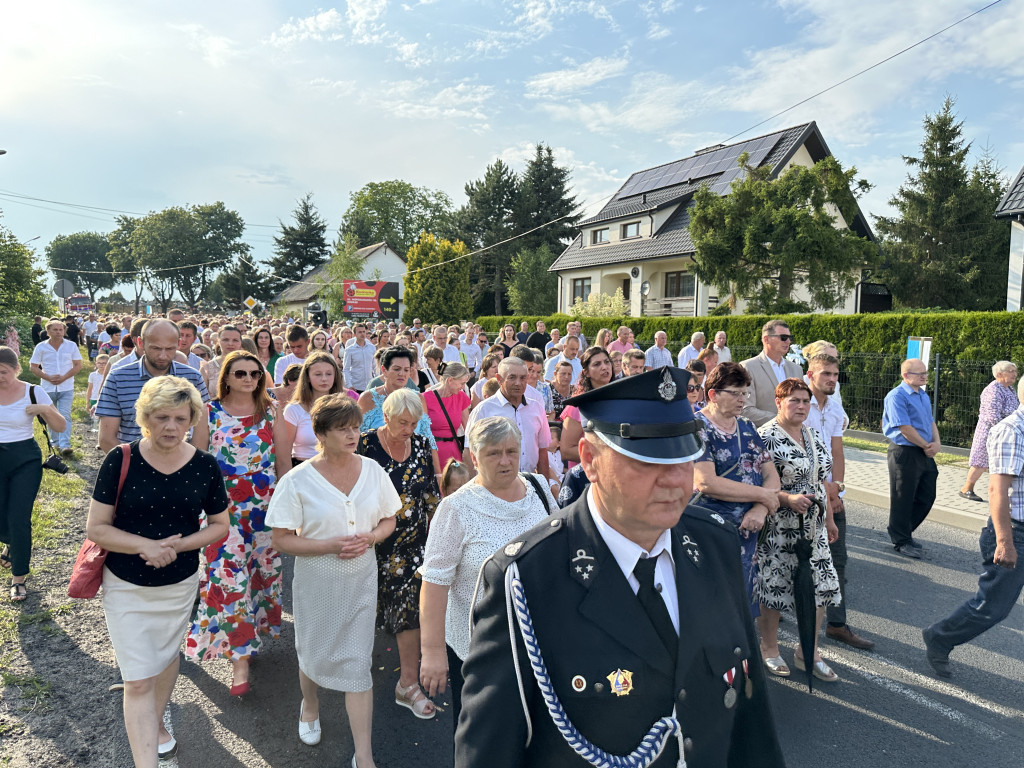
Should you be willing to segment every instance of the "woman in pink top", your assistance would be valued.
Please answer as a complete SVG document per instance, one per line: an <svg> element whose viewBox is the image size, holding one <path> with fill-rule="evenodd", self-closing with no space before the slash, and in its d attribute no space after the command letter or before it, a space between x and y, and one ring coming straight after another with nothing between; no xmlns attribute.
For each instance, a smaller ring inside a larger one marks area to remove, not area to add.
<svg viewBox="0 0 1024 768"><path fill-rule="evenodd" d="M468 369L460 363L451 362L444 366L440 378L440 382L423 394L424 404L431 423L431 432L436 440L439 465L444 468L449 458L461 461L464 454L460 445L462 438L458 436L459 427L464 427L469 415L470 398L465 390L469 375Z"/></svg>

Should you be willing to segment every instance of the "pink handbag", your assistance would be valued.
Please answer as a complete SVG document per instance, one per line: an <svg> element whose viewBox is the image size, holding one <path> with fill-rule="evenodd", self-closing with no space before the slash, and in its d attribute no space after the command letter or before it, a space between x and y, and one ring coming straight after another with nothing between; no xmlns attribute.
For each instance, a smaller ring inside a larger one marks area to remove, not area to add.
<svg viewBox="0 0 1024 768"><path fill-rule="evenodd" d="M108 552L90 539L86 538L79 551L74 565L68 589L68 595L73 598L90 599L96 596L102 583L103 566ZM121 443L122 463L114 509L116 516L116 507L128 472L130 460L130 445Z"/></svg>

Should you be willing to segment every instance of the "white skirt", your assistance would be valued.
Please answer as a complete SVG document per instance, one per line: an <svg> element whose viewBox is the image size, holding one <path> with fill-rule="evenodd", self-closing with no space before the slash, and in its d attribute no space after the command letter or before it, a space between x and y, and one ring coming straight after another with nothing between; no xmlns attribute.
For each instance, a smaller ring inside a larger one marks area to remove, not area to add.
<svg viewBox="0 0 1024 768"><path fill-rule="evenodd" d="M188 626L194 602L198 593L199 571L176 584L156 587L137 586L119 578L104 567L102 601L108 631L123 681L133 681L155 677L168 667L177 657Z"/></svg>
<svg viewBox="0 0 1024 768"><path fill-rule="evenodd" d="M300 669L307 677L321 687L344 692L362 692L372 689L371 669L377 602L377 565L375 552L371 549L355 559L340 559L333 555L296 557L293 584L293 613L296 649Z"/></svg>

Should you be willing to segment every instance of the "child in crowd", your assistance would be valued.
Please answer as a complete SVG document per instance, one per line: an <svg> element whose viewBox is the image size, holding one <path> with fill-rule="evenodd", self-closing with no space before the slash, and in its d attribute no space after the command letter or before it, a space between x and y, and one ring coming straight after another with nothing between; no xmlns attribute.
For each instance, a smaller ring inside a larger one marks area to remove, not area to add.
<svg viewBox="0 0 1024 768"><path fill-rule="evenodd" d="M492 378L485 382L482 388L483 399L490 397L500 390L500 383L497 378Z"/></svg>
<svg viewBox="0 0 1024 768"><path fill-rule="evenodd" d="M95 414L95 407L98 401L100 391L104 378L110 355L101 353L96 356L95 361L95 370L89 374L86 396L88 404L88 408L91 415Z"/></svg>
<svg viewBox="0 0 1024 768"><path fill-rule="evenodd" d="M547 448L549 453L548 462L549 467L561 484L564 477L564 466L560 452L560 442L562 430L561 422L553 421L549 423L551 433L551 442Z"/></svg>
<svg viewBox="0 0 1024 768"><path fill-rule="evenodd" d="M455 459L449 459L444 468L441 480L441 488L442 496L446 497L457 490L471 480L471 475L469 467L465 464Z"/></svg>

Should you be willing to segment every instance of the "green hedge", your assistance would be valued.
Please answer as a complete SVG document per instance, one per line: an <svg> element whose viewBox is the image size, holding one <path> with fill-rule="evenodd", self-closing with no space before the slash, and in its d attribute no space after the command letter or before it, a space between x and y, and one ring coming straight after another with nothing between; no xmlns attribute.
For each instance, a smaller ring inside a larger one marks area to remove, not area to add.
<svg viewBox="0 0 1024 768"><path fill-rule="evenodd" d="M841 352L864 353L898 356L904 355L908 336L933 336L932 353L940 353L944 358L987 361L1024 359L1024 312L947 312L926 314L892 313L847 315L824 314L807 314L783 316L794 335L796 343L805 344L818 339L826 339L835 343ZM632 328L639 344L650 343L657 331L664 330L669 334L670 347L677 350L688 341L693 332L702 331L711 339L719 329L727 332L730 346L760 346L760 329L769 316L740 315L719 317L697 317L585 318L581 320L584 335L591 341L603 326L615 331L621 324ZM558 327L563 333L567 323L574 318L567 315L484 317L475 320L489 333L496 333L505 323L512 323L518 329L520 321L527 320L532 330L537 320L544 320L549 327Z"/></svg>

